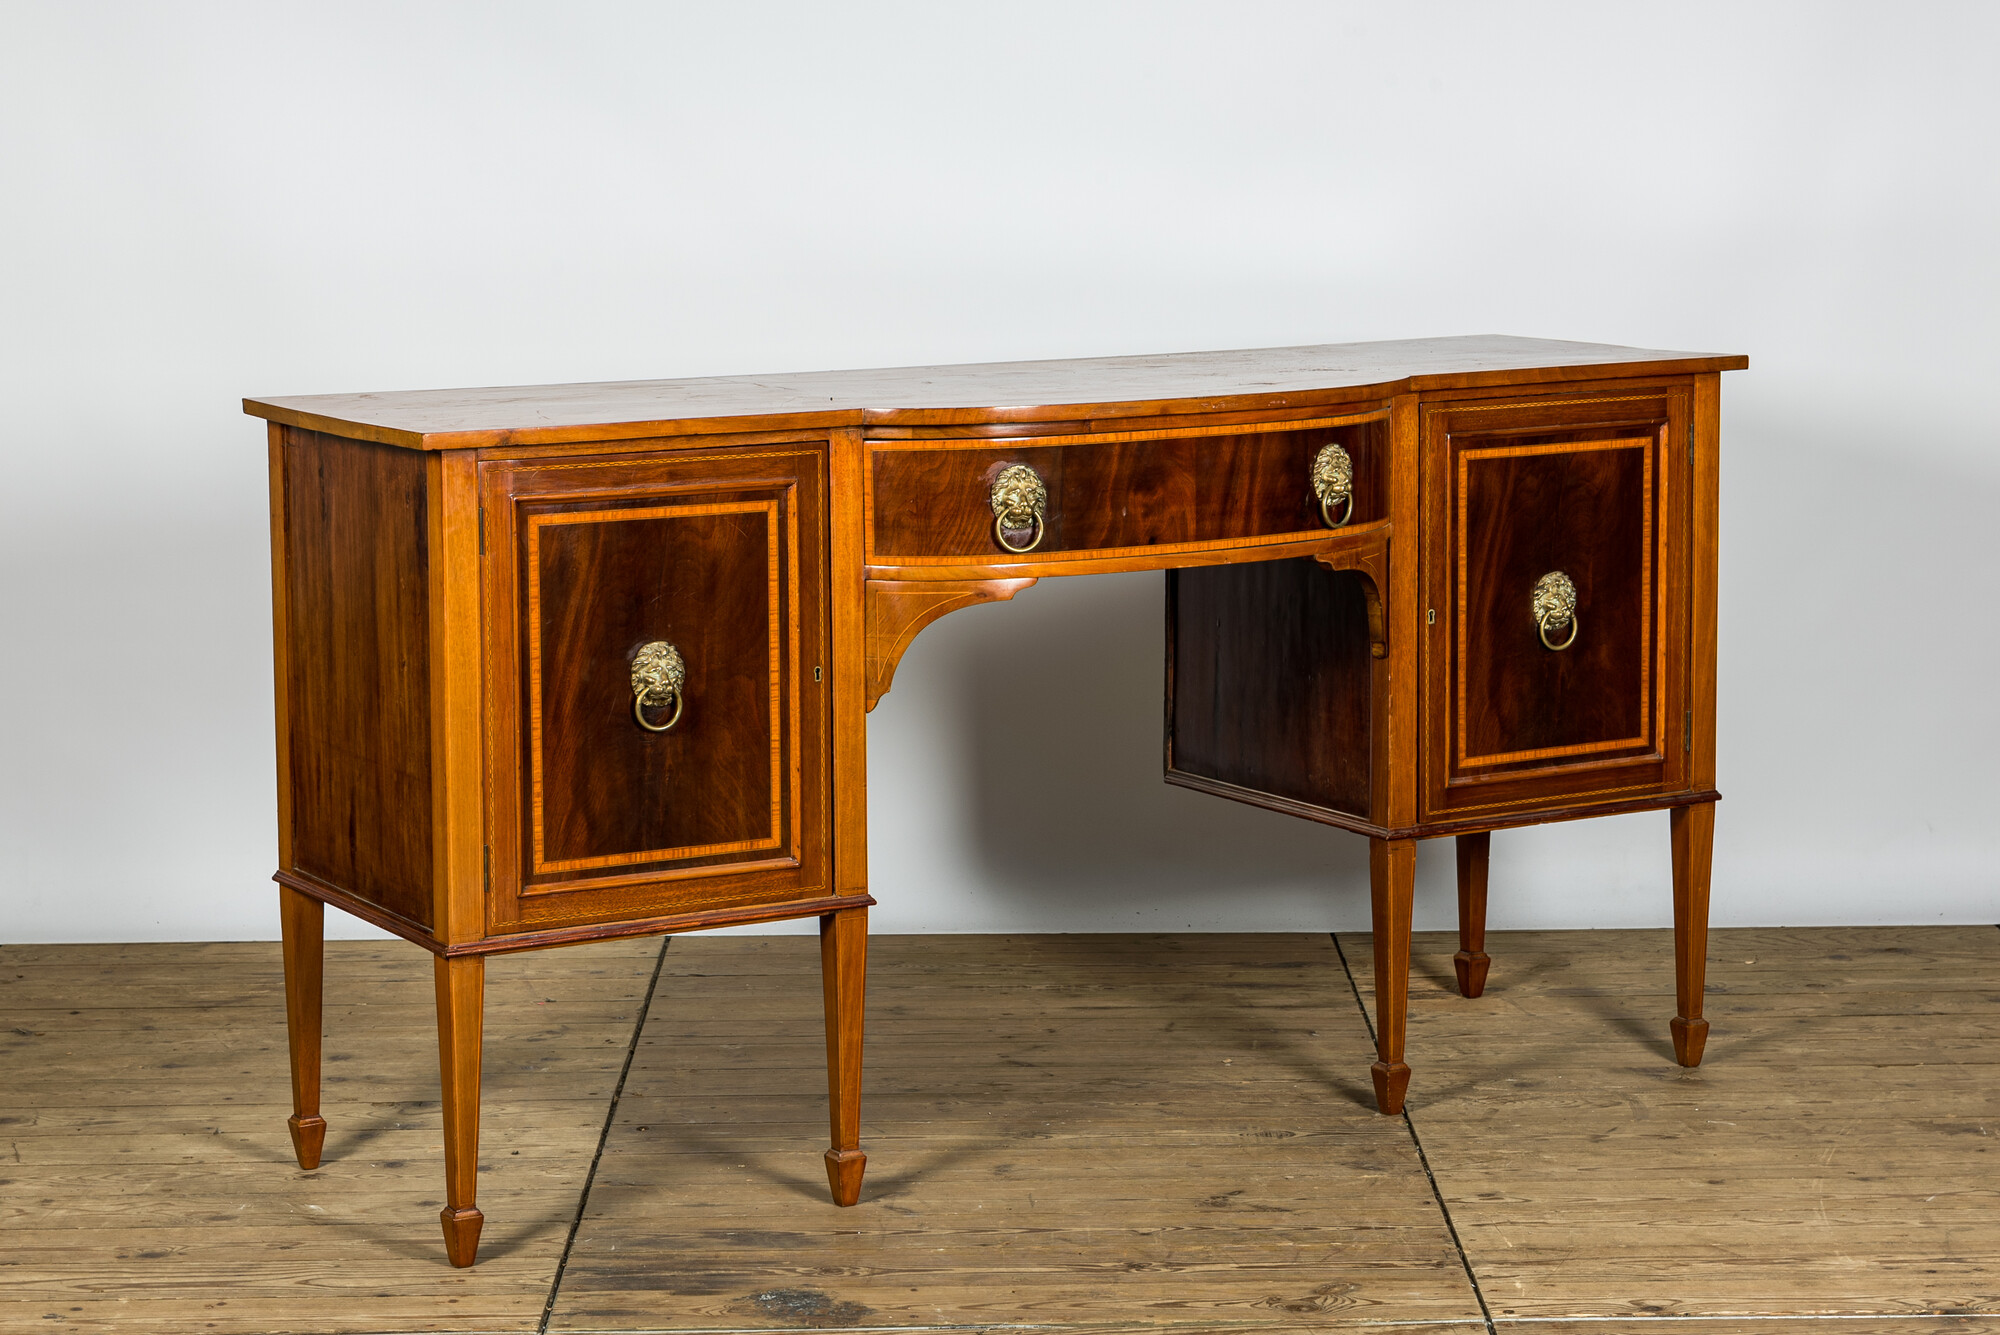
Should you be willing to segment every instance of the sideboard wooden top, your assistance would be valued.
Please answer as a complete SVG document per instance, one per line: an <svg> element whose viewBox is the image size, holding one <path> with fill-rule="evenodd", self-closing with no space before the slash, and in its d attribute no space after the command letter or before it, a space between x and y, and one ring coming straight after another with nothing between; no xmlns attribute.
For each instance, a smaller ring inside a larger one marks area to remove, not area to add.
<svg viewBox="0 0 2000 1335"><path fill-rule="evenodd" d="M1170 413L1249 411L1321 406L1396 393L1460 389L1492 384L1723 371L1747 367L1745 356L1668 351L1569 341L1478 334L1474 336L1157 355L681 379L256 398L243 401L247 414L299 427L412 448L435 449L547 444L720 430L751 431L848 426L926 427L1145 417Z"/></svg>

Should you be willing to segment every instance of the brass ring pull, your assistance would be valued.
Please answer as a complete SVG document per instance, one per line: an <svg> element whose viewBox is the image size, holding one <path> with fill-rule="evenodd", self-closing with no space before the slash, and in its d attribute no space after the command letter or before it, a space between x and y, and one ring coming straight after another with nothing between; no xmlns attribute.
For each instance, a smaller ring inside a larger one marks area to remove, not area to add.
<svg viewBox="0 0 2000 1335"><path fill-rule="evenodd" d="M1321 517L1327 528L1337 528L1346 525L1353 516L1354 503L1353 486L1353 463L1350 455L1338 444L1327 444L1316 455L1311 468L1311 486L1318 500ZM1333 518L1334 506L1341 506L1340 519Z"/></svg>
<svg viewBox="0 0 2000 1335"><path fill-rule="evenodd" d="M1575 642L1580 624L1579 620L1573 612L1569 620L1570 634L1561 644L1552 643L1549 637L1550 621L1543 620L1537 624L1541 641L1547 648L1559 652L1567 649Z"/></svg>
<svg viewBox="0 0 2000 1335"><path fill-rule="evenodd" d="M1577 592L1573 582L1564 572L1556 571L1547 574L1537 581L1532 596L1531 609L1542 644L1552 651L1560 652L1574 645L1580 629L1580 620L1576 612ZM1550 637L1551 630L1567 623L1569 636L1560 643L1553 642Z"/></svg>
<svg viewBox="0 0 2000 1335"><path fill-rule="evenodd" d="M685 702L685 664L679 652L670 642L658 641L643 645L632 662L631 673L634 718L642 728L655 733L670 731L680 720ZM645 710L665 708L670 702L673 708L672 714L663 725L650 723Z"/></svg>
<svg viewBox="0 0 2000 1335"><path fill-rule="evenodd" d="M1009 553L1024 554L1038 547L1046 532L1045 518L1047 491L1044 482L1031 466L1017 463L1004 469L993 482L989 500L994 514L994 536L999 545ZM1006 536L1008 530L1030 529L1032 536L1025 546L1015 546Z"/></svg>
<svg viewBox="0 0 2000 1335"><path fill-rule="evenodd" d="M1002 522L996 519L995 532L996 539L1003 548L1012 553L1021 554L1034 550L1039 544L1043 535L1043 518L1038 514L1032 518L1032 537L1026 545L1017 547L1010 542L1005 535L1005 528Z"/></svg>

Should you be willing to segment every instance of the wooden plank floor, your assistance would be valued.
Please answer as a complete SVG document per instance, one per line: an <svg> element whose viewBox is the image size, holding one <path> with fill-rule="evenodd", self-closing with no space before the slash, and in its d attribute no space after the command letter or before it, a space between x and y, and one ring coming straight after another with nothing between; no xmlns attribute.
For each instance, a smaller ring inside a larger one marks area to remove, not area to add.
<svg viewBox="0 0 2000 1335"><path fill-rule="evenodd" d="M1492 974L1482 999L1457 997L1449 963L1455 937L1421 934L1415 944L1410 1027L1411 1117L1485 1299L1502 1330L1519 1318L1599 1318L1519 1327L1549 1334L1750 1329L1741 1318L1759 1314L1905 1317L1954 1312L1990 1314L1980 1321L1826 1321L1828 1331L2000 1328L2000 1183L2000 930L1990 927L1735 929L1712 936L1707 1010L1712 1026L1703 1067L1675 1066L1665 1024L1674 1011L1670 932L1507 933L1491 939ZM1341 939L1361 990L1372 987L1366 935ZM1673 1315L1719 1318L1699 1326L1604 1321Z"/></svg>
<svg viewBox="0 0 2000 1335"><path fill-rule="evenodd" d="M1341 1317L1460 1322L1477 1331L1479 1308L1416 1151L1400 1122L1374 1115L1365 1095L1370 1050L1340 958L1327 936L877 938L872 948L863 1140L872 1157L861 1206L833 1208L818 1159L827 1133L815 941L797 938L710 938L674 943L555 1310L554 1330L1245 1323L1320 1330Z"/></svg>
<svg viewBox="0 0 2000 1335"><path fill-rule="evenodd" d="M490 975L481 1201L489 1219L479 1267L450 1270L434 1224L442 1183L428 957L404 944L329 945L326 1164L310 1175L290 1164L277 949L273 945L0 947L0 1332L733 1331L819 1329L1138 1332L1390 1330L1595 1335L2000 1333L2000 931L1990 927L1716 932L1708 1064L1694 1073L1673 1066L1665 1035L1672 980L1665 933L1494 934L1488 995L1468 1002L1450 992L1448 937L1419 938L1411 1026L1411 1119L1380 1119L1369 1110L1367 1023L1341 957L1367 992L1366 936L879 938L872 944L864 1203L844 1212L825 1202L824 1092L815 942L801 938L682 937L667 952L641 1026L659 942L612 943L494 960Z"/></svg>
<svg viewBox="0 0 2000 1335"><path fill-rule="evenodd" d="M325 1156L318 1172L299 1172L284 1123L290 1111L279 947L265 943L0 946L0 1331L241 1332L370 1332L411 1329L536 1330L659 952L658 940L504 957L490 963L480 1201L489 1216L480 1266L457 1272L444 1263L437 1219L443 1188L431 956L408 944L329 942L326 987Z"/></svg>

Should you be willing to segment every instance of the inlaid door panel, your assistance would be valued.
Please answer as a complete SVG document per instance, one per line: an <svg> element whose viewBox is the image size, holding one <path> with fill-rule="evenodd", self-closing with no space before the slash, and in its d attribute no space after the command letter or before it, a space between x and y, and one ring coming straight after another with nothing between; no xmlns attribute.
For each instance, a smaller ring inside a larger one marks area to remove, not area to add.
<svg viewBox="0 0 2000 1335"><path fill-rule="evenodd" d="M783 846L781 692L783 680L781 497L608 505L577 511L552 509L550 502L524 504L529 706L533 880L579 871L773 851ZM637 724L630 670L642 646L670 644L682 659L685 676L672 729L657 733Z"/></svg>
<svg viewBox="0 0 2000 1335"><path fill-rule="evenodd" d="M503 931L786 900L826 893L826 730L823 454L795 446L712 455L629 456L610 461L485 464L490 661L510 707L491 711L492 927Z"/></svg>
<svg viewBox="0 0 2000 1335"><path fill-rule="evenodd" d="M1684 786L1688 392L1671 389L1425 404L1423 419L1427 521L1426 732L1424 788L1428 818L1501 816L1529 806L1615 800Z"/></svg>

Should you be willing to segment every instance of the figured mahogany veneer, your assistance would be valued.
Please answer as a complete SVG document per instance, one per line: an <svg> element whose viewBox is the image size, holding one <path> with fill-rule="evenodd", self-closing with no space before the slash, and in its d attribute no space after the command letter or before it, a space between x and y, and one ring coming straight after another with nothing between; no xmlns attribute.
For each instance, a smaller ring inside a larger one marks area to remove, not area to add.
<svg viewBox="0 0 2000 1335"><path fill-rule="evenodd" d="M516 611L488 621L487 670L518 686L488 701L486 760L490 849L485 927L494 934L772 904L830 896L825 452L817 443L676 452L604 462L504 460L479 465L488 557L485 566L485 606ZM663 641L675 646L687 670L679 718L668 732L649 732L633 718L632 662L641 645Z"/></svg>
<svg viewBox="0 0 2000 1335"><path fill-rule="evenodd" d="M924 443L878 441L872 444L866 509L867 553L872 567L943 565L1017 557L998 543L989 492L1000 471L1017 464L1033 468L1048 487L1047 520L1034 554L1051 561L1068 554L1142 553L1156 547L1239 546L1248 541L1319 533L1326 528L1309 482L1314 455L1327 444L1339 444L1353 459L1356 487L1350 525L1382 519L1387 442L1386 411L1361 416L1304 422L1286 431L1245 433L1234 427L1165 429L1067 437L1038 436L997 449L983 442Z"/></svg>
<svg viewBox="0 0 2000 1335"><path fill-rule="evenodd" d="M282 685L291 705L283 763L294 820L286 868L325 880L426 932L433 926L434 829L429 810L434 770L429 725L431 691L427 587L430 559L425 522L426 468L423 456L316 433L294 432L288 443L289 467L281 467L279 437L273 439L273 501L285 521L286 579L278 589L289 635L313 651L298 655Z"/></svg>
<svg viewBox="0 0 2000 1335"><path fill-rule="evenodd" d="M1047 576L1155 569L1167 572L1167 780L1356 831L1370 837L1380 1109L1399 1112L1411 1077L1403 1049L1416 840L1458 836L1462 992L1482 991L1489 830L1647 808L1671 810L1679 1060L1698 1063L1713 802L1718 378L1745 359L1496 336L1072 361L674 381L246 400L270 425L281 896L297 1159L312 1168L325 1142L319 1083L323 904L337 905L435 952L447 1191L441 1222L453 1265L473 1263L484 1218L475 1201L484 956L493 952L810 916L820 919L829 1083L828 1187L840 1205L858 1200L867 1161L858 1139L867 907L866 724L916 633L950 611L1014 597ZM1016 464L1034 468L1045 492L1039 521L996 534L993 482ZM1535 584L1554 570L1576 591L1574 643L1552 642L1530 612ZM1352 506L1325 507L1311 487L1314 456L1334 443L1353 461Z"/></svg>
<svg viewBox="0 0 2000 1335"><path fill-rule="evenodd" d="M1428 607L1438 608L1444 643L1430 657L1425 812L1435 818L1505 812L1567 793L1583 798L1685 788L1689 740L1680 726L1687 711L1688 495L1694 464L1689 448L1692 384L1632 387L1563 395L1507 396L1424 405L1425 449L1441 473L1426 490L1426 531L1440 538L1426 558ZM1545 647L1529 609L1536 581L1551 570L1568 574L1577 591L1577 642L1559 653Z"/></svg>

